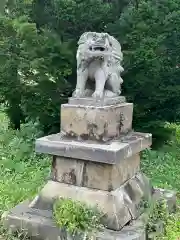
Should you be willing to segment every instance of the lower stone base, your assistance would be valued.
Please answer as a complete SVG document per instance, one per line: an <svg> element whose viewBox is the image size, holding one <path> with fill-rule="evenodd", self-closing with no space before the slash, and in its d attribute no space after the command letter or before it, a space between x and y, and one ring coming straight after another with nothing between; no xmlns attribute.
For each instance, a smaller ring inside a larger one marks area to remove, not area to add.
<svg viewBox="0 0 180 240"><path fill-rule="evenodd" d="M5 222L5 226L11 229L11 231L22 231L35 239L48 240L58 240L62 239L65 240L65 238L62 238L63 233L56 225L52 218L52 211L46 210L40 210L34 209L29 207L29 202L27 201L22 203L17 206L10 212L6 218ZM104 240L145 240L146 238L145 227L144 222L140 220L132 221L132 224L123 228L123 230L119 231L114 231L106 229L106 230L102 232L97 234L93 239ZM67 240L71 240L68 237Z"/></svg>
<svg viewBox="0 0 180 240"><path fill-rule="evenodd" d="M49 181L40 192L39 197L32 202L30 206L37 209L45 209L47 210L52 209L52 206L55 199L62 198L69 198L74 200L83 202L92 207L97 207L104 215L103 219L103 223L107 228L112 229L118 231L122 229L126 224L132 220L136 219L143 213L144 209L144 203L150 201L152 196L152 188L149 179L140 172L126 182L115 190L111 191L92 189L85 187L80 187L63 183L53 181Z"/></svg>
<svg viewBox="0 0 180 240"><path fill-rule="evenodd" d="M5 226L13 231L19 231L24 232L33 239L46 240L61 240L59 239L68 240L72 240L72 238L64 238L63 232L56 225L52 217L52 210L42 210L29 207L30 201L26 201L21 203L13 209L3 218ZM106 229L102 232L96 234L96 236L93 236L91 240L146 240L147 238L146 228L145 227L147 223L148 219L148 214L144 212L137 220L133 220L120 231L114 231ZM169 191L165 191L161 189L156 189L153 198L157 199L162 197L166 199L170 211L173 210L176 204L176 196L174 192ZM80 240L78 237L76 240Z"/></svg>

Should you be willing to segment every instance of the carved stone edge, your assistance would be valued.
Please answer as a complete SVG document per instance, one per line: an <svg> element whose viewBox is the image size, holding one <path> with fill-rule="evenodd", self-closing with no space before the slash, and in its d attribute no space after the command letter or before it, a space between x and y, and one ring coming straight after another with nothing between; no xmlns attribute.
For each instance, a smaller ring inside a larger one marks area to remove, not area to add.
<svg viewBox="0 0 180 240"><path fill-rule="evenodd" d="M104 109L106 110L114 108L115 109L121 107L132 106L133 108L133 103L132 103L122 102L124 103L110 104L98 104L100 105L92 104L93 105L89 104L74 104L66 103L61 105L61 109L66 108L77 108L92 109L96 110L99 109L99 110Z"/></svg>
<svg viewBox="0 0 180 240"><path fill-rule="evenodd" d="M105 98L98 100L100 99L95 99L88 97L90 98L77 98L71 97L68 99L68 103L71 105L76 105L93 106L97 107L99 106L103 106L112 105L121 104L126 102L126 98L123 96L119 96L117 97Z"/></svg>
<svg viewBox="0 0 180 240"><path fill-rule="evenodd" d="M136 219L143 213L144 209L144 201L151 201L152 193L152 188L151 184L149 180L143 173L138 173L125 183L115 190L111 191L97 190L89 188L70 185L53 181L48 181L44 187L39 194L39 198L32 204L30 206L37 209L52 209L53 204L55 199L60 197L65 198L71 198L75 200L83 202L90 206L100 208L103 213L105 217L102 219L103 223L107 228L112 229L117 231L121 229L130 221ZM104 205L101 203L105 203Z"/></svg>
<svg viewBox="0 0 180 240"><path fill-rule="evenodd" d="M115 97L109 97L101 99L95 99L91 97L87 98L77 98L71 97L68 99L68 103L71 104L80 105L78 104L83 105L93 105L95 106L99 104L102 105L112 105L120 103L125 103L126 101L126 97L124 96L119 96Z"/></svg>
<svg viewBox="0 0 180 240"><path fill-rule="evenodd" d="M51 211L47 210L32 209L29 206L30 201L24 201L18 205L10 211L3 214L2 219L5 227L11 230L12 232L19 231L26 233L33 238L30 239L49 240L57 240L61 239L60 234L61 236L61 231L56 225L53 219ZM143 213L137 220L133 220L130 225L125 226L121 231L115 231L107 229L101 232L97 233L93 240L127 240L147 240L147 235L145 227L148 220L148 216L147 212ZM176 206L176 192L168 190L161 189L155 188L154 198L157 200L162 197L167 200L167 204L170 212L174 211L174 207Z"/></svg>
<svg viewBox="0 0 180 240"><path fill-rule="evenodd" d="M140 152L145 149L150 147L152 143L152 134L134 132L129 134L120 140L112 141L107 144L93 141L89 142L90 141L79 141L68 139L63 138L61 134L55 134L43 137L36 140L35 147L36 152L40 153L71 158L84 160L89 161L105 163L109 164L113 164L120 163L121 159L125 159L130 157L135 154Z"/></svg>

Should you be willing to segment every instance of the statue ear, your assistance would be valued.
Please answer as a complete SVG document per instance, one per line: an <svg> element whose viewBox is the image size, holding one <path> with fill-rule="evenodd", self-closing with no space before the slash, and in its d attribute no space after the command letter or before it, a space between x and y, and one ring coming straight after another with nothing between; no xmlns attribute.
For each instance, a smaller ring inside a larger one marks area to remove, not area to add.
<svg viewBox="0 0 180 240"><path fill-rule="evenodd" d="M86 42L89 36L92 36L93 33L91 32L86 32L82 34L78 42L78 45L83 44Z"/></svg>
<svg viewBox="0 0 180 240"><path fill-rule="evenodd" d="M123 56L121 49L121 46L119 42L112 36L111 37L108 33L108 37L109 43L111 46L113 50L114 54L114 55L118 60L119 58L122 62Z"/></svg>
<svg viewBox="0 0 180 240"><path fill-rule="evenodd" d="M86 41L88 33L86 32L82 34L78 42L78 45L82 44Z"/></svg>
<svg viewBox="0 0 180 240"><path fill-rule="evenodd" d="M109 42L109 45L112 46L113 44L113 38L107 33L105 33L105 35Z"/></svg>

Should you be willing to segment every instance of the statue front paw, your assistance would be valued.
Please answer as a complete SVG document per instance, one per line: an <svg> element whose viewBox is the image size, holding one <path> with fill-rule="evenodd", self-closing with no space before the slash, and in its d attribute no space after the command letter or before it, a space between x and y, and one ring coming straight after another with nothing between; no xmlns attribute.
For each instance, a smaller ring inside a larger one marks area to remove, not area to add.
<svg viewBox="0 0 180 240"><path fill-rule="evenodd" d="M84 97L85 92L79 89L77 89L73 92L72 96L76 98Z"/></svg>
<svg viewBox="0 0 180 240"><path fill-rule="evenodd" d="M95 91L92 95L93 98L103 98L103 92L99 91Z"/></svg>

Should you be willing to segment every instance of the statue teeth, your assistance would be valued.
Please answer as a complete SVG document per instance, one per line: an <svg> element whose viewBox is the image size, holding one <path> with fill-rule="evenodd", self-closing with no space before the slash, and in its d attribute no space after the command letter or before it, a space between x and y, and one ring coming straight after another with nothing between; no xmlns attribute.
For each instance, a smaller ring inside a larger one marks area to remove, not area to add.
<svg viewBox="0 0 180 240"><path fill-rule="evenodd" d="M73 96L77 98L78 97L98 97L100 98L105 95L106 91L108 91L107 97L110 96L118 96L121 91L121 85L123 81L120 75L123 70L121 64L123 56L120 43L113 37L106 33L85 32L80 38L78 42L78 48L76 57L78 65L77 70L77 86ZM85 85L93 85L94 90L90 89L95 94L85 95L86 90L90 90ZM93 80L93 84L91 84L91 80Z"/></svg>

